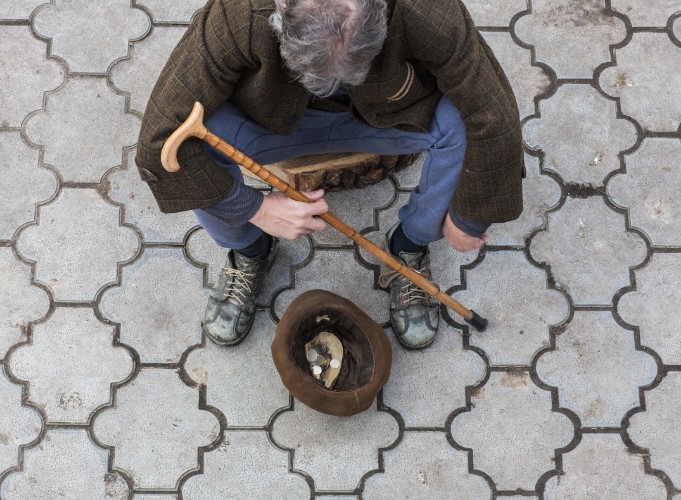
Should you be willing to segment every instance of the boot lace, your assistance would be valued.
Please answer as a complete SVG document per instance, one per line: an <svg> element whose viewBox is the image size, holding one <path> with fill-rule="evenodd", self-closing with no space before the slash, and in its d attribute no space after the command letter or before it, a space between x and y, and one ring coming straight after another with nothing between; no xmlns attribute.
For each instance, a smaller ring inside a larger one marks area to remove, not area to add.
<svg viewBox="0 0 681 500"><path fill-rule="evenodd" d="M396 280L400 287L399 294L399 300L401 304L406 305L421 302L425 302L428 298L428 294L397 271L393 270L381 274L379 277L379 285L383 288L387 288ZM425 278L429 280L429 271L425 268L415 271Z"/></svg>
<svg viewBox="0 0 681 500"><path fill-rule="evenodd" d="M222 269L228 280L223 289L226 300L231 300L241 307L244 307L245 303L244 302L252 292L252 284L255 277L255 272L247 272L229 267Z"/></svg>

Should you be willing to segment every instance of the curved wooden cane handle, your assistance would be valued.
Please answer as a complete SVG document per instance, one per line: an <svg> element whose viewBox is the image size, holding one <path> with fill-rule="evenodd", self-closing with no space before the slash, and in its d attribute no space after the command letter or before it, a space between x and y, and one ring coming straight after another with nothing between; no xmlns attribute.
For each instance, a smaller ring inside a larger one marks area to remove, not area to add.
<svg viewBox="0 0 681 500"><path fill-rule="evenodd" d="M203 123L204 109L200 103L196 101L190 115L184 123L171 134L165 142L161 154L161 162L166 171L171 172L176 172L180 170L180 166L177 160L177 153L182 143L189 137L196 137L200 139L204 138L208 132Z"/></svg>

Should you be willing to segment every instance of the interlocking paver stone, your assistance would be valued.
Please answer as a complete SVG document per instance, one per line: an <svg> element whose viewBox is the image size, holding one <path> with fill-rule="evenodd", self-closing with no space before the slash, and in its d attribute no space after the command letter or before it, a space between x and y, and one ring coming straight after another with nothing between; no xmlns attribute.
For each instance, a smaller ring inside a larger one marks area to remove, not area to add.
<svg viewBox="0 0 681 500"><path fill-rule="evenodd" d="M540 379L548 385L558 387L560 406L570 409L580 417L583 426L602 427L618 427L627 411L639 407L639 387L652 383L657 373L657 365L650 355L636 349L633 332L622 328L615 322L610 313L593 311L577 311L565 330L556 337L556 349L544 354L539 358L536 368Z"/></svg>
<svg viewBox="0 0 681 500"><path fill-rule="evenodd" d="M194 13L205 4L204 0L185 0L182 2L177 2L170 0L138 0L136 5L147 7L151 12L156 22L189 22Z"/></svg>
<svg viewBox="0 0 681 500"><path fill-rule="evenodd" d="M655 350L665 364L681 365L681 344L678 339L681 332L681 310L678 305L681 294L681 254L653 254L652 260L642 269L635 271L636 281L636 289L623 295L617 305L618 314L627 322L640 328L641 344Z"/></svg>
<svg viewBox="0 0 681 500"><path fill-rule="evenodd" d="M133 115L124 113L124 97L114 94L107 86L103 79L82 78L69 80L65 87L48 96L46 110L32 115L26 126L27 136L31 141L44 148L45 162L55 167L67 182L98 182L109 169L122 163L125 146L133 145L137 139L139 119Z"/></svg>
<svg viewBox="0 0 681 500"><path fill-rule="evenodd" d="M492 365L524 365L529 366L535 353L549 345L549 326L560 324L568 318L568 305L566 299L557 291L548 289L545 270L534 267L526 260L521 252L489 252L483 261L474 268L466 271L466 289L453 294L454 298L488 319L490 326L483 332L472 332L470 343L483 349Z"/></svg>
<svg viewBox="0 0 681 500"><path fill-rule="evenodd" d="M209 498L231 499L250 498L256 499L261 498L302 499L310 497L310 488L303 477L288 472L288 454L272 445L264 431L227 431L220 446L204 456L205 468L204 474L190 478L183 486L182 491L184 500L201 500ZM257 478L254 478L254 471L258 471Z"/></svg>
<svg viewBox="0 0 681 500"><path fill-rule="evenodd" d="M636 445L647 450L650 454L650 463L652 468L662 470L672 481L677 489L681 486L681 435L678 431L681 425L681 374L677 372L669 372L657 387L645 393L646 412L633 414L627 432L629 436Z"/></svg>
<svg viewBox="0 0 681 500"><path fill-rule="evenodd" d="M282 384L273 363L270 352L270 347L276 326L265 312L256 314L256 319L249 335L240 343L238 348L218 346L206 339L205 346L191 352L186 361L185 370L194 381L207 386L207 403L221 411L227 417L227 425L231 427L252 426L265 427L276 409L287 407L289 403L289 394Z"/></svg>
<svg viewBox="0 0 681 500"><path fill-rule="evenodd" d="M190 346L199 343L201 339L201 320L203 316L203 304L207 302L208 292L202 288L203 278L201 271L187 262L179 249L148 249L139 260L123 269L121 285L107 290L102 297L100 310L107 319L120 324L120 341L137 351L142 362L161 363L177 363L185 350Z"/></svg>
<svg viewBox="0 0 681 500"><path fill-rule="evenodd" d="M86 424L91 414L99 406L110 402L110 385L125 379L134 370L131 355L125 349L112 346L113 327L104 325L98 321L91 309L74 309L58 308L45 323L35 325L30 344L24 345L12 353L9 363L12 374L18 378L29 382L28 400L40 406L46 412L48 423L62 422ZM59 363L54 363L53 359L60 359Z"/></svg>
<svg viewBox="0 0 681 500"><path fill-rule="evenodd" d="M174 369L143 368L132 382L121 387L116 392L116 403L114 407L106 409L95 417L93 431L96 437L104 444L115 449L113 467L123 471L131 477L136 489L174 489L182 475L198 468L198 448L215 442L220 434L219 422L213 414L198 408L199 391L184 384Z"/></svg>
<svg viewBox="0 0 681 500"><path fill-rule="evenodd" d="M515 25L515 32L521 41L533 45L536 51L537 61L550 65L556 72L559 78L591 78L594 70L601 64L612 61L608 46L621 42L625 37L625 27L623 21L606 10L602 0L587 0L579 2L556 0L533 0L531 13L520 18Z"/></svg>
<svg viewBox="0 0 681 500"><path fill-rule="evenodd" d="M642 146L626 158L627 172L613 177L607 184L607 191L610 199L618 205L629 210L630 221L632 226L642 230L651 240L653 245L681 247L681 201L678 196L678 186L681 186L681 141L668 139L650 138L643 141Z"/></svg>
<svg viewBox="0 0 681 500"><path fill-rule="evenodd" d="M640 3L636 0L611 0L611 5L612 9L622 13L628 17L634 27L665 27L670 17L674 14L678 12L681 7L678 0L648 0L645 5Z"/></svg>
<svg viewBox="0 0 681 500"><path fill-rule="evenodd" d="M550 500L559 500L595 498L606 500L662 500L667 498L667 492L660 478L644 473L643 457L626 448L617 434L604 434L598 435L584 434L576 448L563 456L563 474L552 477L547 481L545 499Z"/></svg>
<svg viewBox="0 0 681 500"><path fill-rule="evenodd" d="M25 453L23 470L9 475L0 486L0 496L5 500L74 498L125 500L129 494L127 483L117 474L107 473L108 452L95 446L89 438L86 429L50 429L36 448L29 449Z"/></svg>
<svg viewBox="0 0 681 500"><path fill-rule="evenodd" d="M67 62L70 72L81 73L105 73L113 61L128 56L128 44L130 40L143 36L149 28L149 18L139 9L132 8L129 0L109 0L104 6L85 0L68 0L50 4L39 10L34 18L34 26L37 33L51 40L51 53L62 58Z"/></svg>
<svg viewBox="0 0 681 500"><path fill-rule="evenodd" d="M540 477L555 468L555 450L568 445L573 438L574 427L565 415L552 411L550 394L534 385L526 371L492 372L486 384L471 397L472 409L457 416L451 424L452 438L461 446L472 449L474 468L489 475L499 489L506 490L524 489L533 490Z"/></svg>
<svg viewBox="0 0 681 500"><path fill-rule="evenodd" d="M543 151L544 156L543 168L557 173L567 182L600 186L609 173L620 168L619 153L633 146L636 142L636 130L634 125L627 120L617 119L615 103L600 95L595 89L581 85L563 85L550 99L540 101L541 117L530 119L523 128L524 138L531 147Z"/></svg>
<svg viewBox="0 0 681 500"><path fill-rule="evenodd" d="M373 475L365 482L364 497L369 500L385 498L404 499L451 498L453 494L458 498L481 499L491 497L492 492L488 483L482 476L468 474L468 454L452 447L448 442L444 433L438 432L407 432L397 447L384 453L384 462L385 472Z"/></svg>
<svg viewBox="0 0 681 500"><path fill-rule="evenodd" d="M472 16L477 26L508 26L511 20L514 15L527 9L527 4L526 0L467 0L465 4Z"/></svg>
<svg viewBox="0 0 681 500"><path fill-rule="evenodd" d="M43 104L43 92L55 89L63 82L64 68L54 60L45 60L46 44L33 38L27 26L5 26L0 32L0 46L4 47L0 55L0 89L0 127L19 127L29 113L42 108Z"/></svg>
<svg viewBox="0 0 681 500"><path fill-rule="evenodd" d="M279 414L272 424L272 437L276 444L294 450L293 467L311 476L314 481L316 490L354 490L358 485L363 475L378 468L378 450L392 445L398 437L398 426L394 418L387 413L371 408L351 418L335 417L319 413L297 402L294 410Z"/></svg>
<svg viewBox="0 0 681 500"><path fill-rule="evenodd" d="M646 254L646 243L636 234L625 232L625 224L624 217L608 208L599 197L592 197L584 199L568 198L561 209L548 215L548 229L535 234L530 244L530 251L535 261L549 263L555 279L570 295L576 304L591 305L601 304L606 305L611 303L613 294L619 289L630 285L629 269L643 262Z"/></svg>
<svg viewBox="0 0 681 500"><path fill-rule="evenodd" d="M623 113L637 120L644 129L660 132L677 132L681 123L681 78L676 70L681 64L681 48L674 44L666 33L636 33L627 45L616 50L617 64L605 69L601 75L599 83L604 92L619 99Z"/></svg>
<svg viewBox="0 0 681 500"><path fill-rule="evenodd" d="M34 9L40 5L44 4L44 0L3 0L2 4L0 4L0 19L17 20L27 20Z"/></svg>
<svg viewBox="0 0 681 500"><path fill-rule="evenodd" d="M138 252L138 239L133 230L119 225L119 209L103 201L94 189L63 189L53 203L39 207L40 223L30 226L20 233L16 248L24 258L37 262L35 266L35 279L49 289L57 300L72 301L83 301L92 300L100 287L117 281L117 264L132 258Z"/></svg>

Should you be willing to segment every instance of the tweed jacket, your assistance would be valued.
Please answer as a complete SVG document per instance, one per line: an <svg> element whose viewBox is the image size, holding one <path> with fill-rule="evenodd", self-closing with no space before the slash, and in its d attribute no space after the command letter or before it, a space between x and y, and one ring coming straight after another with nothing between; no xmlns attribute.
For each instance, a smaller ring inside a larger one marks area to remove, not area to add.
<svg viewBox="0 0 681 500"><path fill-rule="evenodd" d="M524 170L521 132L516 101L507 79L492 52L475 27L472 19L460 0L388 0L389 12L388 37L381 53L375 59L364 83L349 90L353 116L374 127L396 127L413 131L426 131L440 96L445 93L458 109L466 126L467 144L462 173L450 205L460 216L473 221L491 223L516 219L522 211L522 177ZM319 103L287 72L279 53L278 40L267 22L274 8L274 0L209 0L173 51L156 84L145 112L138 144L136 160L142 179L147 181L162 212L173 212L209 207L230 194L234 181L228 173L213 163L203 151L201 141L192 137L178 151L179 173L168 173L161 167L160 154L164 141L188 116L195 101L202 102L208 118L226 99L235 104L253 119L275 133L286 135L294 130L305 109Z"/></svg>

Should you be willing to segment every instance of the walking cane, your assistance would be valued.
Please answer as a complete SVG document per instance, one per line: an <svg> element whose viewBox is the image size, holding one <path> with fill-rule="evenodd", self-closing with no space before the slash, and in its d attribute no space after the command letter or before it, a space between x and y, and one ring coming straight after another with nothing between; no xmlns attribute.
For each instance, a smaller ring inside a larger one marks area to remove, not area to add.
<svg viewBox="0 0 681 500"><path fill-rule="evenodd" d="M303 194L207 130L203 123L204 108L200 103L196 102L188 119L165 141L161 155L162 166L169 172L177 172L180 168L177 159L177 153L181 144L189 137L196 137L204 141L256 175L262 180L294 200L308 203L313 202ZM329 212L317 216L355 242L379 260L396 271L431 296L458 314L479 331L485 331L488 321L473 311L466 308L447 294L441 291L437 284L430 281L417 272L404 264L366 238L355 231L341 220Z"/></svg>

